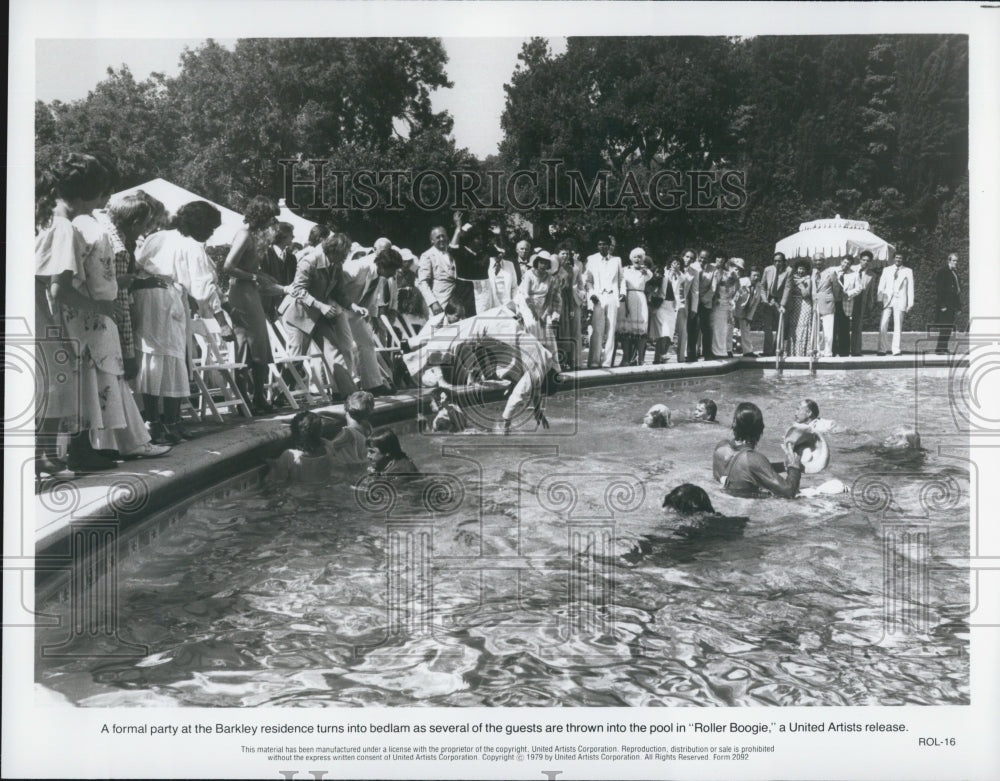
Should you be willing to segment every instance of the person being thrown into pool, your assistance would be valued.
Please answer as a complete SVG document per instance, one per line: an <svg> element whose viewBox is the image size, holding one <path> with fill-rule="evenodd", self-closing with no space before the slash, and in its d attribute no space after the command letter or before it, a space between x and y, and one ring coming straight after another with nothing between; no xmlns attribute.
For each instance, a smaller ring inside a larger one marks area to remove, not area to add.
<svg viewBox="0 0 1000 781"><path fill-rule="evenodd" d="M434 413L434 417L431 426L432 433L457 433L466 429L468 424L465 412L454 402L450 388L439 387L432 393L431 402L431 408Z"/></svg>
<svg viewBox="0 0 1000 781"><path fill-rule="evenodd" d="M794 448L792 442L786 439L783 443L786 477L777 473L768 458L755 450L765 429L762 411L754 403L742 402L737 407L733 418L731 438L719 443L713 455L713 475L722 485L726 492L737 496L758 497L767 493L786 498L794 498L798 493L803 468L800 454Z"/></svg>
<svg viewBox="0 0 1000 781"><path fill-rule="evenodd" d="M328 457L327 444L322 437L324 421L319 415L308 411L303 411L296 414L291 421L292 446L272 462L268 478L273 483L286 483L290 482L317 483L325 481L331 474L331 462Z"/></svg>
<svg viewBox="0 0 1000 781"><path fill-rule="evenodd" d="M419 471L411 459L402 451L400 443L395 433L389 429L379 429L373 433L367 442L368 474L385 477L412 477L419 476Z"/></svg>

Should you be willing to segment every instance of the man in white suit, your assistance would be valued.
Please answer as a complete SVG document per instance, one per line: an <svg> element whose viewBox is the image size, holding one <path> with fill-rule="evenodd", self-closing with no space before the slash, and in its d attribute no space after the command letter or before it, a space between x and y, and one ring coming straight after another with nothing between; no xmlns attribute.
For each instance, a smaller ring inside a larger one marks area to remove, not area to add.
<svg viewBox="0 0 1000 781"><path fill-rule="evenodd" d="M621 292L622 275L621 258L610 254L610 240L603 236L598 241L598 252L588 257L587 266L588 280L591 284L589 295L592 313L592 330L588 358L588 368L594 368L599 366L610 367L614 358L616 321L619 304L624 297Z"/></svg>
<svg viewBox="0 0 1000 781"><path fill-rule="evenodd" d="M903 265L905 258L903 252L897 250L893 264L884 268L878 285L877 296L883 307L880 328L878 355L885 355L889 347L888 326L891 317L893 324L893 333L891 349L893 355L901 355L901 339L903 315L912 308L914 301L913 278L911 269Z"/></svg>

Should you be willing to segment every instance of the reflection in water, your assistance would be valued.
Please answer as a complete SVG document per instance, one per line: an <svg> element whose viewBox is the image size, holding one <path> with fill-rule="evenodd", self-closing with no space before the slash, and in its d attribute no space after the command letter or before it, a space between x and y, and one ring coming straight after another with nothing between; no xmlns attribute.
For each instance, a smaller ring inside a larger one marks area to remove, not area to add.
<svg viewBox="0 0 1000 781"><path fill-rule="evenodd" d="M920 458L898 463L878 452L873 420L892 428L902 413L898 399L912 397L911 378L832 373L815 378L731 377L677 385L638 385L549 400L549 434L507 438L519 449L501 449L494 437L402 438L421 470L443 472L461 481L465 494L433 515L424 506L424 484L403 488L390 512L359 507L351 473L328 483L204 501L154 547L125 561L120 582L120 623L124 636L151 649L145 658L50 659L39 655L38 680L79 705L303 706L398 705L831 705L968 703L968 576L945 561L968 555L969 478L962 466L936 454L935 438L947 433L944 411L930 408ZM808 393L844 430L829 437L835 457L827 473L803 479L804 486L837 476L849 486L864 477L864 492L793 501L728 497L711 481L710 454L727 427L692 424L656 431L627 423L656 401L684 411L705 394L716 399L723 422L743 399L761 405L768 427L760 449L776 459L779 445L771 432L783 431L799 399ZM684 481L705 487L718 514L683 516L661 510L662 495ZM80 640L77 650L100 654L103 640ZM39 646L60 641L59 629L39 633Z"/></svg>

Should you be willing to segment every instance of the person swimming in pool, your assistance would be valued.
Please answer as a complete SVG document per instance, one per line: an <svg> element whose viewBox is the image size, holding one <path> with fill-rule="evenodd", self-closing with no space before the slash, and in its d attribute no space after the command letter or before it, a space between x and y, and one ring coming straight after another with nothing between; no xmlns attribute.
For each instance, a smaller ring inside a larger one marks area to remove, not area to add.
<svg viewBox="0 0 1000 781"><path fill-rule="evenodd" d="M649 428L669 428L675 425L672 412L666 405L656 404L649 408L643 420L643 425ZM697 402L690 421L701 423L716 423L717 405L712 399L704 398ZM684 421L678 420L678 423Z"/></svg>
<svg viewBox="0 0 1000 781"><path fill-rule="evenodd" d="M733 418L731 438L720 442L713 453L713 474L727 493L740 496L759 497L765 492L785 498L794 498L798 493L803 468L800 454L795 449L792 442L786 439L783 444L786 476L780 475L768 459L755 449L764 431L764 422L761 410L754 403L742 402L737 407Z"/></svg>
<svg viewBox="0 0 1000 781"><path fill-rule="evenodd" d="M402 451L400 443L395 433L389 429L380 429L372 434L367 443L368 473L372 475L391 477L414 477L419 476L419 471L413 461Z"/></svg>
<svg viewBox="0 0 1000 781"><path fill-rule="evenodd" d="M271 482L278 483L296 482L313 483L324 482L331 474L331 464L322 435L324 422L317 414L307 411L296 413L291 422L292 447L288 448L272 463L268 478Z"/></svg>
<svg viewBox="0 0 1000 781"><path fill-rule="evenodd" d="M814 400L806 398L801 401L793 416L796 425L808 426L809 430L817 434L830 433L836 433L840 431L839 427L832 420L821 418L818 404Z"/></svg>
<svg viewBox="0 0 1000 781"><path fill-rule="evenodd" d="M717 405L715 401L709 398L701 398L696 404L692 419L697 422L714 424L718 422L716 419L717 413Z"/></svg>
<svg viewBox="0 0 1000 781"><path fill-rule="evenodd" d="M699 486L689 483L684 483L674 488L664 497L662 507L676 510L688 522L674 530L674 535L686 538L702 537L730 537L739 536L743 531L749 519L744 516L732 517L723 515L715 510L706 491Z"/></svg>

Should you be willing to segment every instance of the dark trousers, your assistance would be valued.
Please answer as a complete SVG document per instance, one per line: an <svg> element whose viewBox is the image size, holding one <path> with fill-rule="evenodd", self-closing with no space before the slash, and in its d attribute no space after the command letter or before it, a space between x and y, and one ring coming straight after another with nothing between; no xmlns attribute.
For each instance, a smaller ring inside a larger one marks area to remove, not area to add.
<svg viewBox="0 0 1000 781"><path fill-rule="evenodd" d="M774 356L777 348L775 336L779 321L779 314L777 308L764 304L758 310L762 324L762 328L764 335L762 356ZM778 339L782 345L783 343L784 334L778 334Z"/></svg>
<svg viewBox="0 0 1000 781"><path fill-rule="evenodd" d="M850 331L850 356L858 356L862 355L862 335L863 314L860 306L856 306L852 314L850 321L851 330Z"/></svg>
<svg viewBox="0 0 1000 781"><path fill-rule="evenodd" d="M687 315L687 362L693 362L697 360L698 352L698 342L700 333L699 328L699 315L698 311L693 311Z"/></svg>
<svg viewBox="0 0 1000 781"><path fill-rule="evenodd" d="M835 356L846 356L850 354L851 338L851 320L844 312L842 302L838 301L835 304L832 351Z"/></svg>
<svg viewBox="0 0 1000 781"><path fill-rule="evenodd" d="M712 351L713 338L712 315L712 308L699 305L698 312L699 329L701 335L702 357L707 360L715 358Z"/></svg>
<svg viewBox="0 0 1000 781"><path fill-rule="evenodd" d="M936 348L936 353L947 353L950 339L954 326L956 315L956 310L946 307L938 309L936 326L939 330Z"/></svg>

